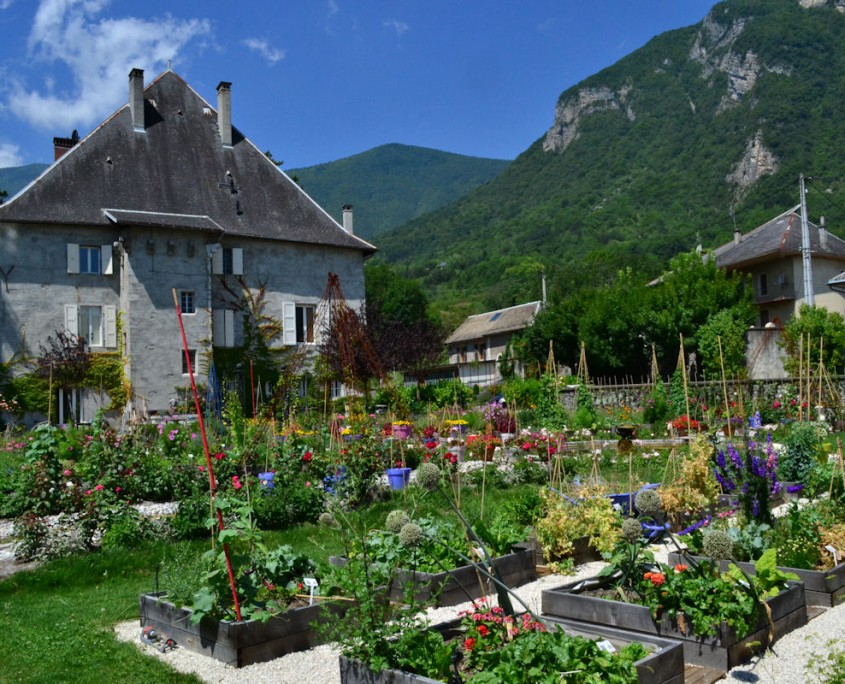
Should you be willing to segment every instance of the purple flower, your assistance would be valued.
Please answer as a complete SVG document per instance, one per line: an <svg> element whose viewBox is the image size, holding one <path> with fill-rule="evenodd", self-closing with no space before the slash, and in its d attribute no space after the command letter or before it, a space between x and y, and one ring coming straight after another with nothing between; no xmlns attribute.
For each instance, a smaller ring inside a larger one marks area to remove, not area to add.
<svg viewBox="0 0 845 684"><path fill-rule="evenodd" d="M791 485L787 487L787 492L790 493L794 493L799 492L803 490L804 486L803 484L794 484L796 485Z"/></svg>
<svg viewBox="0 0 845 684"><path fill-rule="evenodd" d="M707 516L686 528L678 533L678 536L683 536L691 533L708 524L712 520L711 516Z"/></svg>

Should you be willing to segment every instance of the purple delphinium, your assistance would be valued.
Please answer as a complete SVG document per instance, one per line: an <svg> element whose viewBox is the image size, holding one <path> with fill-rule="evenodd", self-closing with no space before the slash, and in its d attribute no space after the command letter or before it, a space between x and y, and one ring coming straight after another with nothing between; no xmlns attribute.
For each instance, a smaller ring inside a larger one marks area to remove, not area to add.
<svg viewBox="0 0 845 684"><path fill-rule="evenodd" d="M704 526L708 525L711 521L712 517L708 515L704 518L691 525L684 529L678 532L678 536L683 536L694 532Z"/></svg>

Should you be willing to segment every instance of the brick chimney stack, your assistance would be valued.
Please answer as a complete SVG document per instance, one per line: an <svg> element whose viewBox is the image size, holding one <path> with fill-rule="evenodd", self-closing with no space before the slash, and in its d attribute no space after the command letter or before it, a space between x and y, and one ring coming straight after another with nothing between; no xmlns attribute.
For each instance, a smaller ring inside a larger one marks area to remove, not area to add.
<svg viewBox="0 0 845 684"><path fill-rule="evenodd" d="M59 159L79 142L79 135L77 130L74 130L70 138L56 137L53 138L54 150L54 161Z"/></svg>

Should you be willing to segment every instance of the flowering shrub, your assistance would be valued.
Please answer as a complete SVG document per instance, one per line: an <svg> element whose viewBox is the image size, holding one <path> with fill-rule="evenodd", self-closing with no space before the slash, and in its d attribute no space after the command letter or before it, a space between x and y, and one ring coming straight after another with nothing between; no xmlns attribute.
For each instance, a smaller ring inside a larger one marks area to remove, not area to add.
<svg viewBox="0 0 845 684"><path fill-rule="evenodd" d="M768 524L772 523L771 498L779 493L781 486L777 478L777 455L773 446L771 433L766 440L765 446L756 441L747 441L744 445L743 453L739 452L733 443L729 443L726 449L718 451L715 457L714 475L726 493L737 493L741 508L747 520L754 520Z"/></svg>
<svg viewBox="0 0 845 684"><path fill-rule="evenodd" d="M489 435L468 435L466 442L466 458L470 460L489 460L492 458L495 448L501 446L502 442L500 438Z"/></svg>
<svg viewBox="0 0 845 684"><path fill-rule="evenodd" d="M700 428L700 424L697 420L686 415L681 415L672 420L670 424L673 430L678 431L684 430L689 431L698 431Z"/></svg>

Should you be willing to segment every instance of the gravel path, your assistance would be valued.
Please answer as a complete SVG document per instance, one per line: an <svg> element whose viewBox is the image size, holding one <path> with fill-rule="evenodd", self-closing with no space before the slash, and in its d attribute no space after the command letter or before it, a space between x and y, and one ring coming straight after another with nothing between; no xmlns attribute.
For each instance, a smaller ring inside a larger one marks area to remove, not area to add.
<svg viewBox="0 0 845 684"><path fill-rule="evenodd" d="M238 669L227 666L211 658L180 649L163 654L139 641L140 629L138 619L118 624L115 629L118 639L134 643L148 655L161 659L180 672L193 673L205 682L220 684L339 684L338 649L328 645L281 657L275 660ZM827 650L825 646L832 639L841 640L845 635L845 605L827 610L805 626L783 637L775 643L772 651L746 665L732 669L723 681L765 684L799 684L807 681L805 666ZM539 611L542 591L574 580L594 576L604 564L596 562L578 566L572 575L549 575L516 589L516 593L535 611ZM426 616L434 623L452 619L462 610L469 608L470 603L446 608L429 609ZM666 550L657 546L655 556L665 561Z"/></svg>

